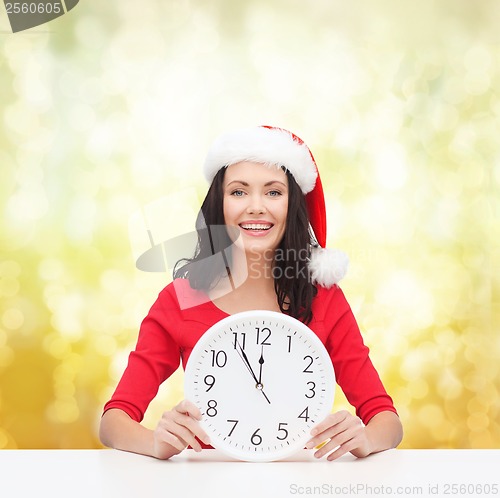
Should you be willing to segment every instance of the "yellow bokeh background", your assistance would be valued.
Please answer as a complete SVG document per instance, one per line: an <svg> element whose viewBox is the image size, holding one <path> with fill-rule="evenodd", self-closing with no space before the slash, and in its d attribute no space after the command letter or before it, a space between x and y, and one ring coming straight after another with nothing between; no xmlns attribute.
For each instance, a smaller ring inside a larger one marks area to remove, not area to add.
<svg viewBox="0 0 500 498"><path fill-rule="evenodd" d="M328 206L329 246L343 248L351 258L351 268L342 286L353 308L376 365L397 406L405 428L404 448L500 448L500 222L500 30L500 4L495 0L423 0L419 2L310 0L168 0L92 2L82 0L70 13L46 25L12 35L2 4L0 15L0 448L99 448L97 429L102 406L112 393L136 339L139 323L170 276L135 270L129 222L134 213L162 197L193 188L201 200L206 188L200 168L210 141L220 132L243 126L271 124L291 129L304 139L314 153L322 175ZM150 407L144 422L152 428L162 411L182 398L182 372L176 372ZM339 392L335 408L348 406Z"/></svg>

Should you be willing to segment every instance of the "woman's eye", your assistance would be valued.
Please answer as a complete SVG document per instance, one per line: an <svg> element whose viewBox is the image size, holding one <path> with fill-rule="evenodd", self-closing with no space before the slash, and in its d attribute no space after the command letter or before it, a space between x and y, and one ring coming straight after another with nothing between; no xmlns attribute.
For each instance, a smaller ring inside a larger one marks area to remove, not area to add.
<svg viewBox="0 0 500 498"><path fill-rule="evenodd" d="M273 190L267 193L271 196L280 196L283 194L278 190Z"/></svg>
<svg viewBox="0 0 500 498"><path fill-rule="evenodd" d="M244 194L245 193L241 190L235 190L231 192L231 195L239 197L237 196L243 196Z"/></svg>

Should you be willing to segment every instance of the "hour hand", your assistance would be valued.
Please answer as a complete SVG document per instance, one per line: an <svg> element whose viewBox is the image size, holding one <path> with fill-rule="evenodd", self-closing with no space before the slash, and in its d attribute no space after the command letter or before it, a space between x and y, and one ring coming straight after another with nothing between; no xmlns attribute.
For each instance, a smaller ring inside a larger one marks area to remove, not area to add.
<svg viewBox="0 0 500 498"><path fill-rule="evenodd" d="M262 368L264 363L263 352L264 347L262 344L261 355L259 359L259 373L258 384L261 384L262 386Z"/></svg>

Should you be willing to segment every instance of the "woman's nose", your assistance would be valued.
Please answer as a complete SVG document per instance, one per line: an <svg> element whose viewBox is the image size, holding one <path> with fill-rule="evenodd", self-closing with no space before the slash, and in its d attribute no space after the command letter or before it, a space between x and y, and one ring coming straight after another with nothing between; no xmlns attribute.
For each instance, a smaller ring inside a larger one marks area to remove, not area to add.
<svg viewBox="0 0 500 498"><path fill-rule="evenodd" d="M249 196L249 203L247 207L247 212L250 213L262 213L266 212L266 209L264 201L260 195L252 195L254 196Z"/></svg>

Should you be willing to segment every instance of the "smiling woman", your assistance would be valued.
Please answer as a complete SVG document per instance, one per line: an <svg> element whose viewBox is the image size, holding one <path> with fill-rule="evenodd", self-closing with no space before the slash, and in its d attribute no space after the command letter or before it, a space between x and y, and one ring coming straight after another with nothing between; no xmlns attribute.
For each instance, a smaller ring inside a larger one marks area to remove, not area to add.
<svg viewBox="0 0 500 498"><path fill-rule="evenodd" d="M142 324L136 350L131 353L127 368L112 398L105 406L100 433L103 444L165 459L181 452L189 445L197 451L210 444L209 436L199 423L202 416L201 407L186 399L163 414L154 432L140 425L145 411L161 384L176 370L181 360L185 367L196 344L212 326L230 315L246 311L272 311L287 315L306 324L325 346L325 354L338 374L336 380L356 409L357 417L343 410L316 421L306 445L309 449L325 442L314 454L318 458L327 455L332 461L348 451L359 457L399 445L402 437L402 428L394 406L371 362L351 310L337 283L346 271L347 259L326 248L326 222L324 196L316 164L308 148L297 136L281 128L261 127L228 133L215 141L205 161L205 173L211 185L201 209L197 224L199 239L195 255L174 271L175 280L163 290ZM210 399L206 411L211 416L217 415L216 400ZM298 418L307 417L307 408ZM259 444L260 439L253 437L253 444ZM260 355L264 355L264 341Z"/></svg>

